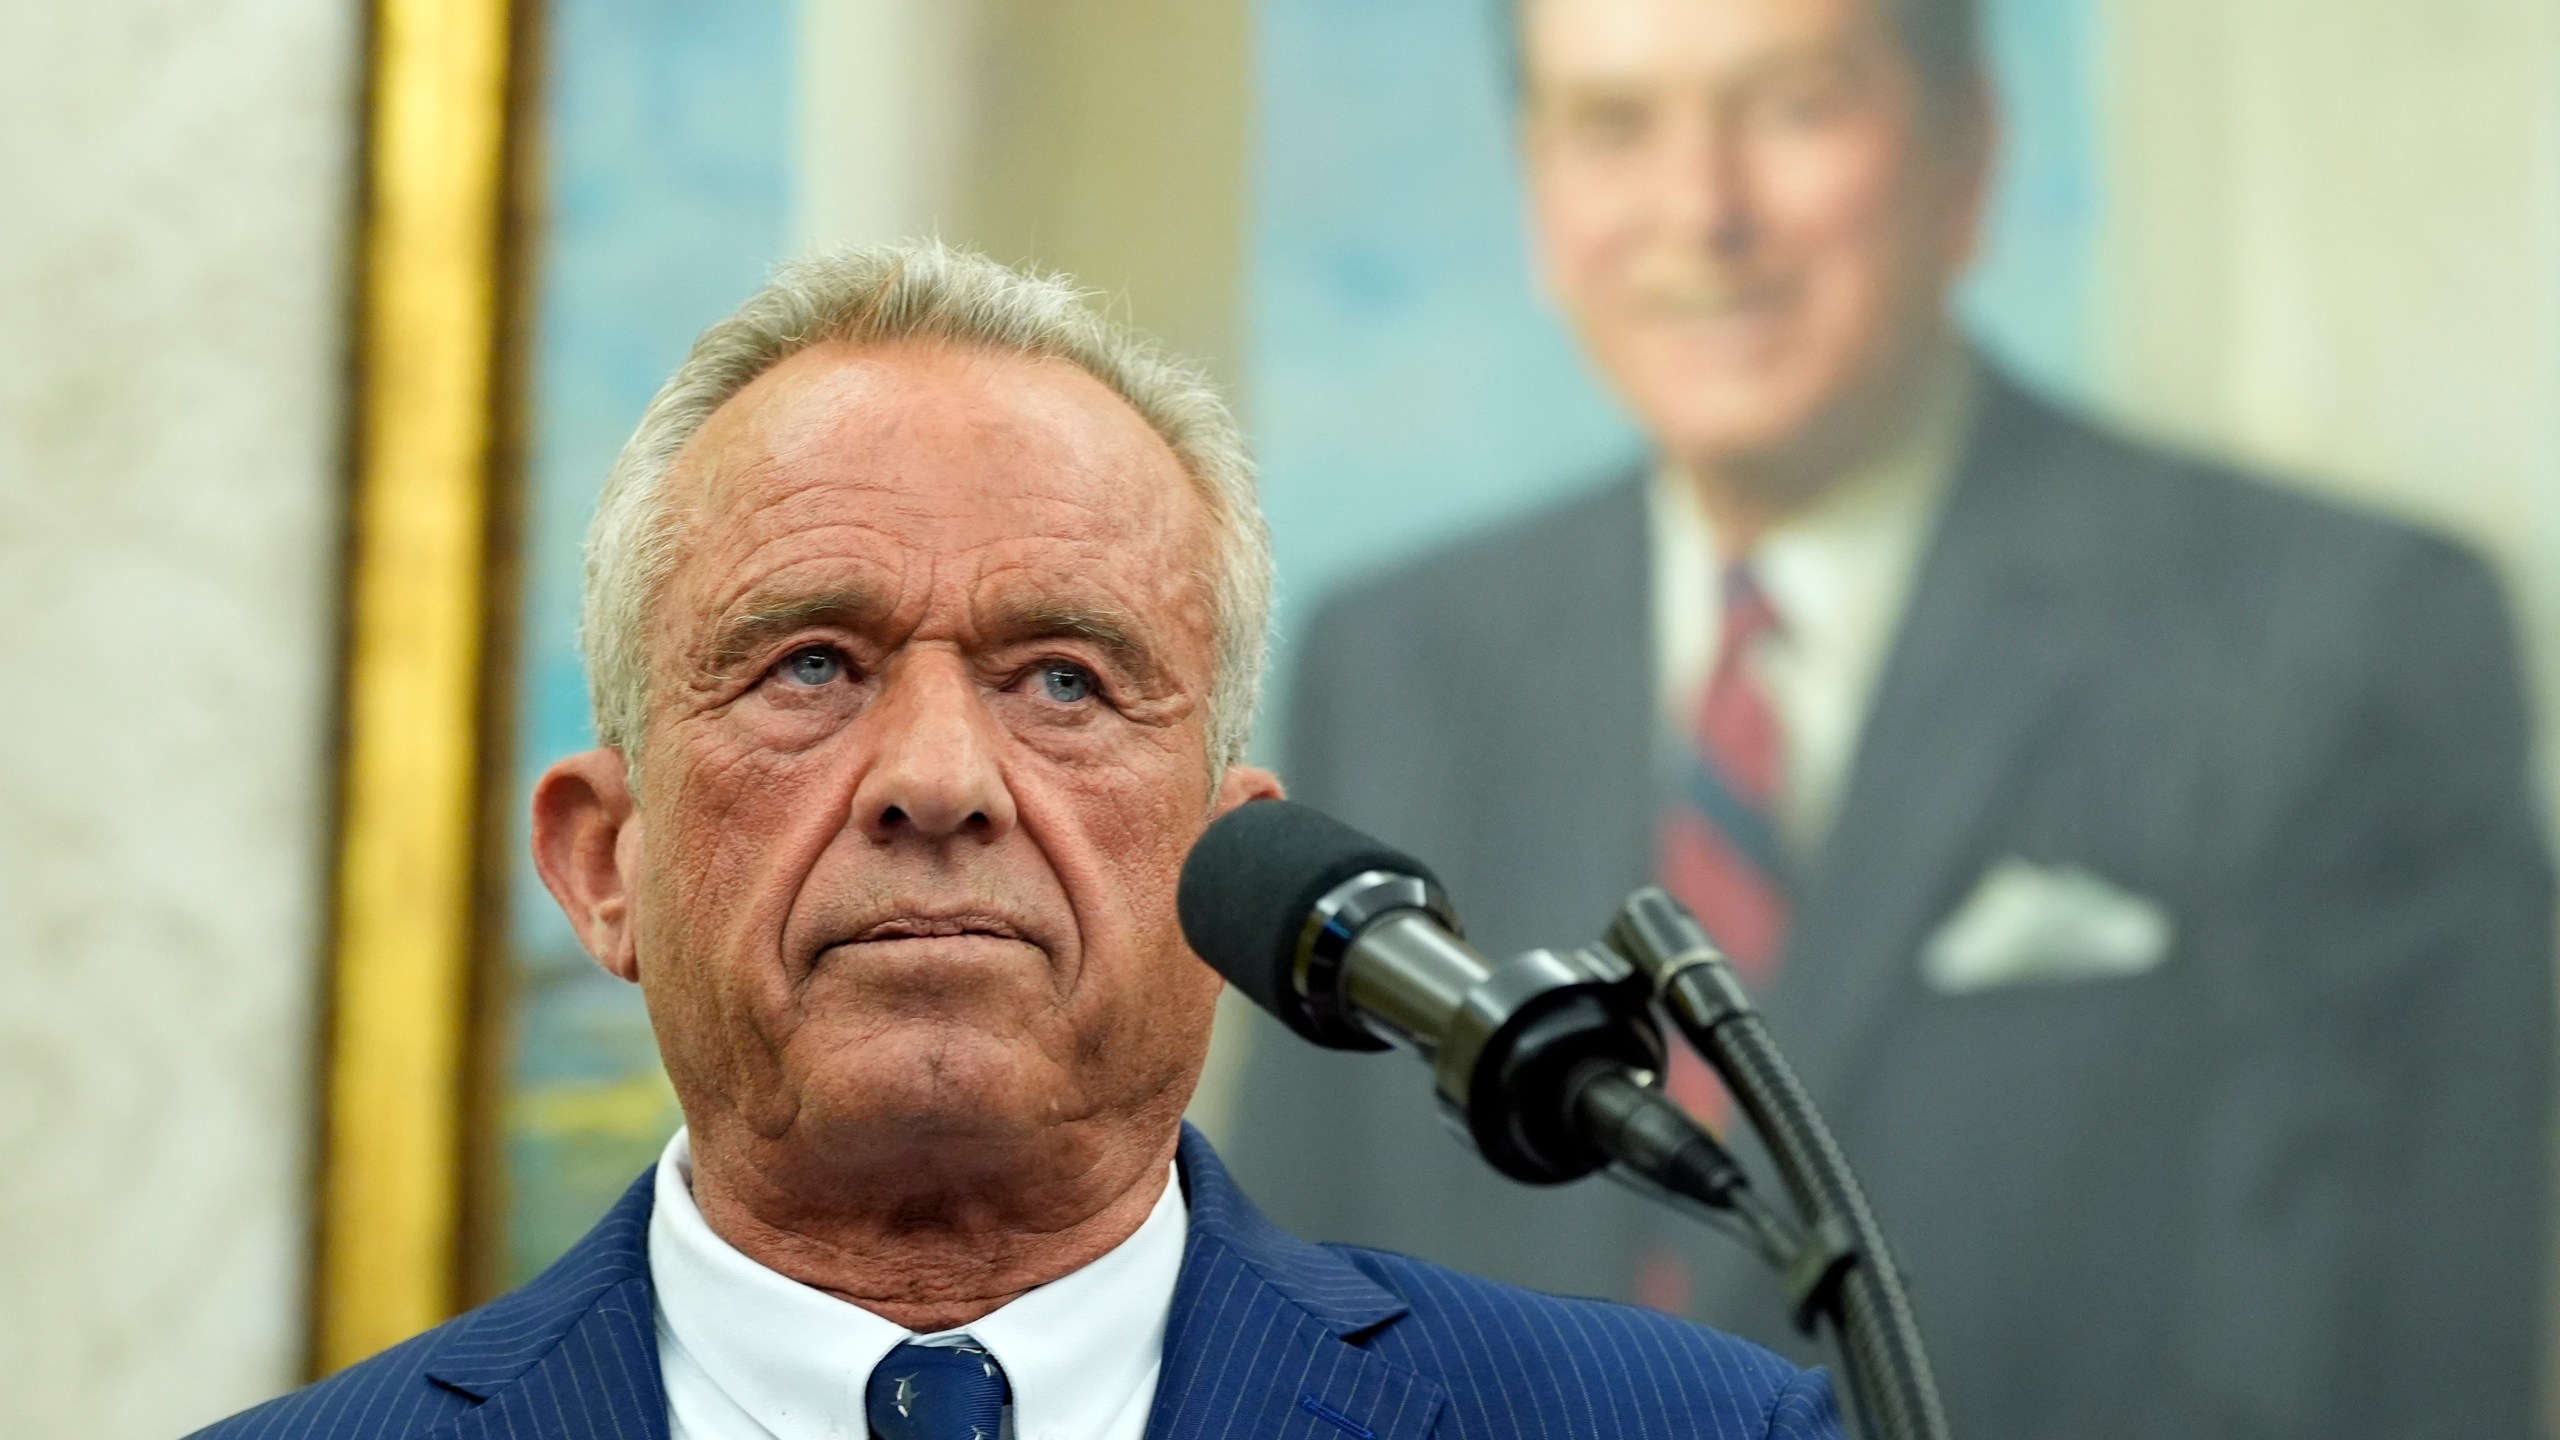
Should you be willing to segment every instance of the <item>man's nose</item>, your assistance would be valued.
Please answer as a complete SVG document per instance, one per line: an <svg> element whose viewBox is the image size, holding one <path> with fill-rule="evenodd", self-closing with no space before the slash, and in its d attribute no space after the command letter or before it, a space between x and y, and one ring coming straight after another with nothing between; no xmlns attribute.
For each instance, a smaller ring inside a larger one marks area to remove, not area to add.
<svg viewBox="0 0 2560 1440"><path fill-rule="evenodd" d="M872 760L856 790L851 818L869 838L883 842L910 839L938 842L959 838L987 841L1009 832L1016 822L1016 809L1000 764L1000 733L974 677L957 658L928 655L901 659L883 677L883 687L862 719L872 732Z"/></svg>
<svg viewBox="0 0 2560 1440"><path fill-rule="evenodd" d="M1745 144L1738 118L1701 104L1678 116L1666 129L1654 183L1670 224L1684 243L1726 258L1738 257L1752 246L1756 234Z"/></svg>

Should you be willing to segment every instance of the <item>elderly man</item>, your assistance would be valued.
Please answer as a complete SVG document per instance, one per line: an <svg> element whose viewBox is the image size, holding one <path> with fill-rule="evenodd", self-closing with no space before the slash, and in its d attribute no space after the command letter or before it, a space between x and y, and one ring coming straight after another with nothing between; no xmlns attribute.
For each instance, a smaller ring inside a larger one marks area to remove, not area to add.
<svg viewBox="0 0 2560 1440"><path fill-rule="evenodd" d="M1479 940L1496 952L1587 937L1629 888L1656 877L1684 895L1762 990L1773 1022L1860 1168L1912 1281L1956 1429L1975 1439L2523 1435L2536 1430L2551 1034L2552 889L2527 775L2525 715L2503 600L2477 559L2444 541L2119 439L2035 399L1966 353L1946 304L1974 241L1994 127L1968 0L1523 0L1520 123L1543 284L1657 450L1648 469L1344 593L1309 630L1287 732L1292 790L1432 862ZM1736 1247L1711 1245L1606 1185L1538 1193L1500 1184L1443 1135L1418 1084L1310 1055L1275 1029L1256 1042L1229 1156L1282 1223L1557 1290L1638 1298L1750 1333L1783 1334L1779 1291ZM1696 1073L1679 1079L1710 1115L1723 1103Z"/></svg>
<svg viewBox="0 0 2560 1440"><path fill-rule="evenodd" d="M586 634L601 748L554 765L533 798L539 869L596 960L643 990L687 1126L588 1238L528 1287L310 1389L208 1431L219 1437L559 1436L1085 1440L1189 1436L1836 1436L1827 1382L1747 1345L1638 1310L1518 1292L1395 1256L1306 1245L1263 1221L1180 1117L1203 1063L1219 981L1182 943L1173 898L1185 851L1215 815L1280 788L1243 763L1270 587L1266 543L1238 433L1208 385L1086 310L1070 289L939 248L860 252L793 268L702 338L626 449L590 533Z"/></svg>

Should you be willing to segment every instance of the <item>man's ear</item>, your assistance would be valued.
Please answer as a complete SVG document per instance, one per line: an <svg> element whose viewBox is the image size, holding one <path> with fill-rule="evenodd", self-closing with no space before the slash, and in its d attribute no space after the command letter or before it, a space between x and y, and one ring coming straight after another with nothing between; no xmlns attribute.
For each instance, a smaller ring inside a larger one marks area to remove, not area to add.
<svg viewBox="0 0 2560 1440"><path fill-rule="evenodd" d="M633 904L641 827L624 757L616 750L596 749L559 760L540 777L533 795L531 847L537 871L592 957L607 971L634 984L639 978Z"/></svg>
<svg viewBox="0 0 2560 1440"><path fill-rule="evenodd" d="M1276 775L1259 767L1240 764L1229 766L1224 773L1211 817L1213 821L1248 803L1259 800L1286 799L1285 789Z"/></svg>

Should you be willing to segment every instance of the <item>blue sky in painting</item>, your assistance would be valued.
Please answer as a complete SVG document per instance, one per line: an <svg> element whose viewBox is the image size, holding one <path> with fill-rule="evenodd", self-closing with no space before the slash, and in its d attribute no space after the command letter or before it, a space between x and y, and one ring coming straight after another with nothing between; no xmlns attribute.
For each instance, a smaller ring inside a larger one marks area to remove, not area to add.
<svg viewBox="0 0 2560 1440"><path fill-rule="evenodd" d="M2098 63L2096 0L1998 0L1985 9L1986 41L2004 116L2003 152L1985 249L1960 305L1969 329L1996 358L2042 388L2084 399L2093 393L2093 255L2101 214L2099 134L2095 90Z"/></svg>

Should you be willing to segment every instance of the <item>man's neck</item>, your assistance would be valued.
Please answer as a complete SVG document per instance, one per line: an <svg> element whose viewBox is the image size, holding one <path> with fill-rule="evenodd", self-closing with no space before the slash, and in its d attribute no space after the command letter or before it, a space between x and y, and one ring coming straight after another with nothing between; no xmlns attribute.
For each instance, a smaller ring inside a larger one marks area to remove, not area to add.
<svg viewBox="0 0 2560 1440"><path fill-rule="evenodd" d="M1962 390L1967 358L1952 334L1926 345L1899 377L1862 403L1845 403L1838 414L1796 444L1763 453L1670 457L1671 468L1686 481L1715 534L1724 560L1749 556L1766 536L1813 509L1859 475L1873 470L1916 443L1940 408Z"/></svg>
<svg viewBox="0 0 2560 1440"><path fill-rule="evenodd" d="M723 1241L765 1268L859 1306L918 1334L967 1326L1030 1290L1081 1269L1119 1246L1142 1225L1162 1194L1179 1130L1162 1126L1151 1135L1049 1135L1026 1155L993 1154L945 1144L909 1154L885 1149L829 1166L826 1175L759 1164L761 1145L695 1141L693 1196L706 1222Z"/></svg>

